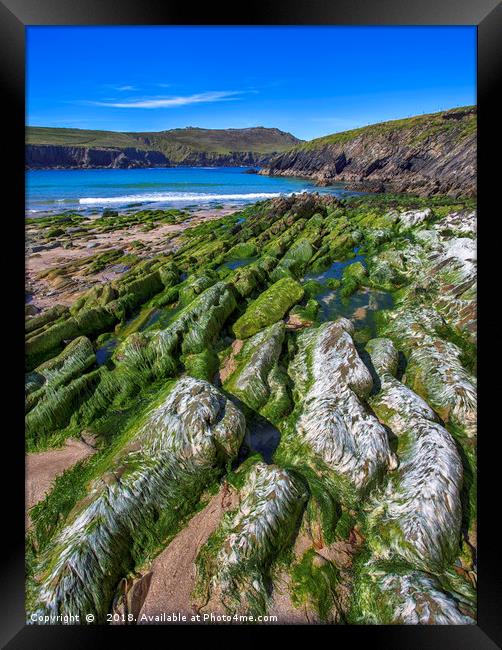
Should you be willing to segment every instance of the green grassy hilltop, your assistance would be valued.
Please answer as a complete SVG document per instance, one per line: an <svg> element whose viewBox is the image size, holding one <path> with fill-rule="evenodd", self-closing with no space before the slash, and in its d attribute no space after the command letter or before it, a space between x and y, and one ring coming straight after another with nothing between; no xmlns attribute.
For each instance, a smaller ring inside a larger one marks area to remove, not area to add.
<svg viewBox="0 0 502 650"><path fill-rule="evenodd" d="M455 132L459 138L466 137L475 133L477 126L477 115L474 105L436 113L419 115L407 118L382 122L313 139L307 142L299 143L293 147L291 151L309 151L322 148L327 145L335 145L345 143L358 137L376 138L383 135L400 132L404 134L409 130L421 131L415 135L415 142L418 143L441 133Z"/></svg>
<svg viewBox="0 0 502 650"><path fill-rule="evenodd" d="M206 129L191 127L155 132L122 132L28 126L26 130L26 145L56 145L60 146L121 148L130 147L146 150L160 151L171 158L184 149L223 154L247 151L255 153L268 153L284 151L300 141L290 134L277 129L260 127L237 129Z"/></svg>

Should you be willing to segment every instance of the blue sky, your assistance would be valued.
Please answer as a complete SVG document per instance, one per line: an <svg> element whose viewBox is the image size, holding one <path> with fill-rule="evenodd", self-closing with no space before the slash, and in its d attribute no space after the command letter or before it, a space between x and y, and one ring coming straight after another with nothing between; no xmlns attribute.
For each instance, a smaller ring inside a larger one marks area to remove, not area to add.
<svg viewBox="0 0 502 650"><path fill-rule="evenodd" d="M154 131L189 126L209 128L276 127L307 139L372 123L476 103L476 28L472 27L158 27L27 27L27 125L132 131Z"/></svg>

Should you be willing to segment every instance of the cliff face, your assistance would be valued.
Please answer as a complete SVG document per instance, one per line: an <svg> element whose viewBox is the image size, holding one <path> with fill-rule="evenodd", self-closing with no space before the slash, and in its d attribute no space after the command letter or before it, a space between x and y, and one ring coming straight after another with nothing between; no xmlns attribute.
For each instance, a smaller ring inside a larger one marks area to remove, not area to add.
<svg viewBox="0 0 502 650"><path fill-rule="evenodd" d="M446 194L453 196L476 196L476 107L468 107L445 112L379 124L314 140L295 147L289 151L274 157L261 173L270 175L299 176L315 179L319 185L328 185L334 182L346 182L350 188L371 191L409 192L423 196Z"/></svg>
<svg viewBox="0 0 502 650"><path fill-rule="evenodd" d="M300 141L290 134L276 129L260 127L241 129L213 130L190 127L161 132L139 133L129 133L36 127L28 127L26 131L26 167L30 169L43 168L96 168L107 167L118 168L168 166L223 166L262 165L268 163L274 155L286 150Z"/></svg>
<svg viewBox="0 0 502 650"><path fill-rule="evenodd" d="M91 168L110 167L114 168L147 167L165 165L169 162L162 153L154 151L145 151L132 148L118 149L49 145L27 145L25 157L26 165L30 169L43 168Z"/></svg>
<svg viewBox="0 0 502 650"><path fill-rule="evenodd" d="M188 151L182 160L172 160L161 152L150 150L143 150L132 148L107 148L79 147L52 145L26 145L25 161L27 169L60 168L127 168L142 167L203 166L236 166L263 165L271 160L272 155L261 154L253 152L231 152L227 154L220 154L212 152L204 152Z"/></svg>

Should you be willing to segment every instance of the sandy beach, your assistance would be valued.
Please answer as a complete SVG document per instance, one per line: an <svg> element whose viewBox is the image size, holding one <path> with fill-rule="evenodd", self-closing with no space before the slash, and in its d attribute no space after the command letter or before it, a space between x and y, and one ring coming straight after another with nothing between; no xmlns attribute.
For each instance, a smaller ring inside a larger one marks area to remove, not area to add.
<svg viewBox="0 0 502 650"><path fill-rule="evenodd" d="M146 232L141 225L134 225L107 232L96 232L92 229L71 236L71 247L68 247L68 237L62 237L49 245L45 244L39 228L35 225L28 225L26 229L25 252L25 288L29 303L37 310L49 308L55 304L71 305L79 296L97 283L106 282L119 277L127 268L111 263L107 268L95 273L89 273L87 268L99 254L119 249L125 254L132 253L141 258L149 258L159 254L167 254L178 249L178 235L188 228L237 212L236 207L226 207L218 209L199 209L189 213L186 219L177 224L160 224ZM138 249L137 242L141 242L142 247ZM58 272L51 275L50 270Z"/></svg>

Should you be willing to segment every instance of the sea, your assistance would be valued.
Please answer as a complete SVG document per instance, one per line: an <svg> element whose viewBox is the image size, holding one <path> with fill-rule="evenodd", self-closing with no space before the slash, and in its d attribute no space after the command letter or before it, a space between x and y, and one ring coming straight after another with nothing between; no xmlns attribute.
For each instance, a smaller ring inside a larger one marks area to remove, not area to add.
<svg viewBox="0 0 502 650"><path fill-rule="evenodd" d="M78 212L89 216L99 214L106 208L114 209L122 212L151 208L208 208L219 206L239 208L249 203L304 191L314 191L333 194L339 197L357 194L345 189L342 184L319 188L307 179L284 177L275 177L249 173L249 167L178 167L172 168L120 169L50 170L30 170L26 172L26 217L34 217L65 212Z"/></svg>

